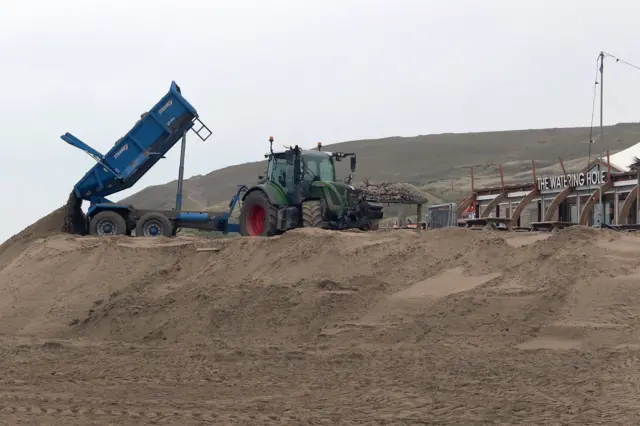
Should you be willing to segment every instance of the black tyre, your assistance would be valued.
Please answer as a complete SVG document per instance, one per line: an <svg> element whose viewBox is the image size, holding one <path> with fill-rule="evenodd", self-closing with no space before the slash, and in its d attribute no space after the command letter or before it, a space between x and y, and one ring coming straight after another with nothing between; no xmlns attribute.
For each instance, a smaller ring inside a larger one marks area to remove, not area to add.
<svg viewBox="0 0 640 426"><path fill-rule="evenodd" d="M312 227L321 228L323 224L323 206L322 201L318 200L311 200L302 202L302 227Z"/></svg>
<svg viewBox="0 0 640 426"><path fill-rule="evenodd" d="M379 230L379 220L369 220L366 224L361 227L360 229L364 231L374 231Z"/></svg>
<svg viewBox="0 0 640 426"><path fill-rule="evenodd" d="M243 201L239 220L241 236L272 236L277 234L277 208L271 204L266 194L260 190L256 190L249 193Z"/></svg>
<svg viewBox="0 0 640 426"><path fill-rule="evenodd" d="M127 227L125 219L118 213L114 211L101 211L92 218L89 225L89 233L92 235L106 236L125 235L127 231Z"/></svg>
<svg viewBox="0 0 640 426"><path fill-rule="evenodd" d="M160 236L171 237L174 235L174 227L167 217L160 213L152 212L144 215L136 222L136 237L156 237Z"/></svg>

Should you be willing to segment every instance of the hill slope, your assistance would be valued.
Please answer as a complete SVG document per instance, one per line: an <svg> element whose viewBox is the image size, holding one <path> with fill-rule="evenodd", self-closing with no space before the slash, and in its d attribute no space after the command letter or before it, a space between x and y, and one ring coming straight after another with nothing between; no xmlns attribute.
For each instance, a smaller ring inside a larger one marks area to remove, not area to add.
<svg viewBox="0 0 640 426"><path fill-rule="evenodd" d="M451 133L411 137L394 137L372 140L351 141L325 146L329 151L355 151L358 155L357 179L385 180L397 182L406 182L425 187L434 199L454 200L469 191L469 166L476 165L475 175L480 185L498 181L498 163L503 163L506 179L526 180L530 178L531 159L535 159L539 168L555 166L560 155L564 160L572 159L581 161L587 155L590 133L590 128L557 128L458 134ZM266 170L266 161L260 161L223 168L202 176L196 176L184 181L184 209L203 209L231 199L239 183L251 183ZM177 180L163 185L149 187L123 200L143 208L171 209L174 204ZM594 144L594 152L608 149L615 152L633 145L640 141L640 123L624 123L605 127L605 142ZM347 175L346 165L344 169L338 172Z"/></svg>

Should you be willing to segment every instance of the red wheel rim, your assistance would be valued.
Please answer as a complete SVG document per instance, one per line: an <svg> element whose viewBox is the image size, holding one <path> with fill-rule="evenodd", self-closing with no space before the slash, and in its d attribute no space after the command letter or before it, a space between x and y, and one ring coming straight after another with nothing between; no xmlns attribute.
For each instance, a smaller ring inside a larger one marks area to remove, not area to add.
<svg viewBox="0 0 640 426"><path fill-rule="evenodd" d="M246 221L246 227L250 235L255 236L263 234L264 228L265 210L262 206L258 205L253 205L249 210Z"/></svg>

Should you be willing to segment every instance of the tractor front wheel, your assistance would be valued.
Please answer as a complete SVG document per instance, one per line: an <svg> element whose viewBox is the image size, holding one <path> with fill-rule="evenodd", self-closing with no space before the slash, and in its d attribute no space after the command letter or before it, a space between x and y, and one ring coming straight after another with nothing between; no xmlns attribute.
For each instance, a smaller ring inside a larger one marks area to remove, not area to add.
<svg viewBox="0 0 640 426"><path fill-rule="evenodd" d="M322 201L318 200L310 200L302 202L302 223L303 227L312 227L321 228L323 224L323 210Z"/></svg>
<svg viewBox="0 0 640 426"><path fill-rule="evenodd" d="M263 191L257 190L249 193L243 201L240 216L240 233L244 236L272 236L276 234L277 230L277 210L270 202L266 194Z"/></svg>

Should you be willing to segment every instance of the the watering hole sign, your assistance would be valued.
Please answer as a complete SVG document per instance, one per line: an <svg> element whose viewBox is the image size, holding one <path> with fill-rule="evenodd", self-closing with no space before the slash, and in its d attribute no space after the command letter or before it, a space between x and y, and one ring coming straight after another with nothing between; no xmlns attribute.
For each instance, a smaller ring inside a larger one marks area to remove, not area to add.
<svg viewBox="0 0 640 426"><path fill-rule="evenodd" d="M537 178L537 186L538 190L559 189L563 189L569 187L578 187L596 185L600 185L606 182L606 170L596 170L585 172L547 177Z"/></svg>

